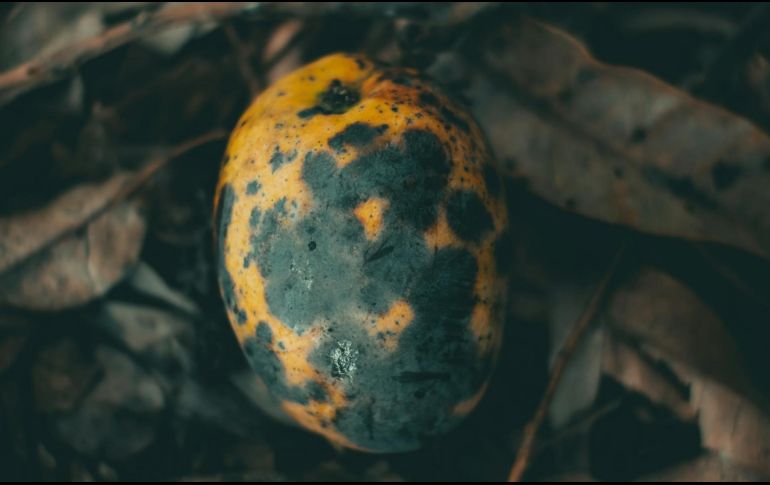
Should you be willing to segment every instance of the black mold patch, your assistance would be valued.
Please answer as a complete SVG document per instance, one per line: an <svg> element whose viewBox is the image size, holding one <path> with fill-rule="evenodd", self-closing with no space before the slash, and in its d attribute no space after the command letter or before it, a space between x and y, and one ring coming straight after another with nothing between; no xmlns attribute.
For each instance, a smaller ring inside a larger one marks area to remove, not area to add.
<svg viewBox="0 0 770 485"><path fill-rule="evenodd" d="M256 228L257 224L258 224L260 219L261 213L260 209L258 207L254 207L250 213L249 224L252 229Z"/></svg>
<svg viewBox="0 0 770 485"><path fill-rule="evenodd" d="M311 381L301 387L288 385L285 378L285 370L281 361L272 349L273 335L270 326L265 322L259 322L254 337L246 340L243 346L246 357L252 367L263 380L273 396L283 400L287 400L306 405L310 400L319 401L326 401L328 397L323 388L318 383Z"/></svg>
<svg viewBox="0 0 770 485"><path fill-rule="evenodd" d="M316 106L303 110L298 113L299 117L305 119L312 117L319 114L325 115L336 114L342 114L360 101L360 95L357 88L342 84L339 80L333 79L327 89L319 95Z"/></svg>
<svg viewBox="0 0 770 485"><path fill-rule="evenodd" d="M261 185L257 180L253 180L247 184L246 191L247 195L253 195L257 194L261 187Z"/></svg>
<svg viewBox="0 0 770 485"><path fill-rule="evenodd" d="M363 147L368 145L377 137L381 135L388 129L388 125L384 124L376 127L366 123L357 122L349 125L345 129L328 140L328 146L338 152L343 151L345 145L356 147Z"/></svg>
<svg viewBox="0 0 770 485"><path fill-rule="evenodd" d="M313 107L302 110L297 113L297 116L302 119L307 119L319 114L331 114L327 112L320 106L315 106Z"/></svg>
<svg viewBox="0 0 770 485"><path fill-rule="evenodd" d="M350 405L338 411L333 426L356 444L377 451L403 451L417 448L425 438L440 435L459 420L450 413L455 404L474 396L488 375L490 363L478 358L476 340L469 326L475 301L474 286L478 268L473 254L459 248L429 248L424 241L424 230L435 222L438 206L444 198L451 162L439 140L427 131L406 131L401 142L367 152L339 170L330 152L309 152L302 166L302 176L316 204L297 224L282 225L279 205L265 212L252 238L252 256L265 280L265 294L271 313L300 336L318 322L328 322L327 335L309 357L310 363L328 379L336 379L343 388ZM370 320L385 314L399 299L408 302L415 316L398 336L396 352L389 352L369 330ZM379 239L370 243L352 211L358 204L373 197L386 198L389 202ZM290 392L278 380L277 393ZM316 248L309 251L310 236Z"/></svg>
<svg viewBox="0 0 770 485"><path fill-rule="evenodd" d="M712 168L711 173L713 182L717 190L725 190L732 186L743 172L743 168L739 165L726 163L722 161L718 161Z"/></svg>
<svg viewBox="0 0 770 485"><path fill-rule="evenodd" d="M273 172L274 172L283 165L292 161L296 158L297 152L293 151L287 155L283 153L276 147L274 152L269 161Z"/></svg>
<svg viewBox="0 0 770 485"><path fill-rule="evenodd" d="M236 200L236 195L230 184L224 184L221 189L217 211L214 220L215 227L217 228L216 249L218 262L217 267L219 283L226 306L236 317L239 324L245 323L247 319L245 311L239 306L235 292L234 285L232 277L225 264L226 241L227 235L231 220L233 206Z"/></svg>
<svg viewBox="0 0 770 485"><path fill-rule="evenodd" d="M464 241L479 242L484 236L488 232L494 229L492 218L478 195L470 191L459 191L452 194L447 201L447 217L449 225L454 232Z"/></svg>

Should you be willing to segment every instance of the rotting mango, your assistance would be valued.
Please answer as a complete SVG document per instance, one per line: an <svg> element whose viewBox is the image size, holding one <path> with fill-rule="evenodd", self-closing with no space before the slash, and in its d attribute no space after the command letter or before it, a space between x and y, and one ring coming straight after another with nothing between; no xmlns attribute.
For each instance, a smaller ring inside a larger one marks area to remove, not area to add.
<svg viewBox="0 0 770 485"><path fill-rule="evenodd" d="M396 452L412 450L455 426L475 407L484 393L501 343L506 283L504 264L510 234L502 183L494 167L485 139L472 117L433 82L411 69L383 67L357 55L335 54L323 58L286 76L264 91L245 112L231 136L221 168L215 203L215 238L219 283L231 324L263 391L262 407L340 445L369 452Z"/></svg>

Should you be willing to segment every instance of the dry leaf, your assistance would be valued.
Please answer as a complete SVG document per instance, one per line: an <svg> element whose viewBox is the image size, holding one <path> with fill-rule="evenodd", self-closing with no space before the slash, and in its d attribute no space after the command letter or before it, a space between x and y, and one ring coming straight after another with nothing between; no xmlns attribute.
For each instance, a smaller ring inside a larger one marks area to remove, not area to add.
<svg viewBox="0 0 770 485"><path fill-rule="evenodd" d="M0 218L0 275L52 244L64 234L77 228L104 209L106 202L115 198L127 184L131 178L129 174L118 174L103 182L91 184L82 184L60 195L43 208L7 217Z"/></svg>
<svg viewBox="0 0 770 485"><path fill-rule="evenodd" d="M557 29L530 20L494 29L466 60L470 65L468 72L475 75L465 93L473 101L475 114L485 130L505 172L523 181L530 191L565 209L607 222L623 224L648 233L729 244L770 259L770 137L744 119L696 99L638 70L603 65L594 59L579 42Z"/></svg>
<svg viewBox="0 0 770 485"><path fill-rule="evenodd" d="M666 406L683 419L696 421L700 429L702 445L734 463L751 470L770 475L770 414L766 408L766 399L753 387L742 356L722 321L689 289L668 275L652 270L644 270L619 288L609 303L604 318L610 327L603 366L605 371L627 387L642 393L655 402Z"/></svg>
<svg viewBox="0 0 770 485"><path fill-rule="evenodd" d="M42 240L53 241L51 246L39 245L43 249L33 256L28 254L20 264L15 264L10 271L0 274L0 301L21 308L52 311L80 305L102 295L121 279L138 260L146 229L145 221L139 211L137 202L125 202L96 217L82 230L67 233L61 230L82 219L73 217L76 213L66 213L66 208L60 208L59 214L66 214L64 224L59 224L61 218L40 216L24 220L10 220L0 221L0 234L16 233L23 234L24 227L32 226L32 232L38 227L58 228L61 239L45 238L31 239L33 245ZM10 249L14 249L13 243L25 240L24 236L11 239ZM45 235L52 236L53 231L41 230Z"/></svg>
<svg viewBox="0 0 770 485"><path fill-rule="evenodd" d="M638 343L649 353L653 351L669 361L683 364L705 376L726 384L743 393L750 393L754 386L747 377L745 362L736 342L715 312L709 307L691 290L671 276L653 269L643 269L616 289L608 302L604 316L605 322L611 326L613 332Z"/></svg>

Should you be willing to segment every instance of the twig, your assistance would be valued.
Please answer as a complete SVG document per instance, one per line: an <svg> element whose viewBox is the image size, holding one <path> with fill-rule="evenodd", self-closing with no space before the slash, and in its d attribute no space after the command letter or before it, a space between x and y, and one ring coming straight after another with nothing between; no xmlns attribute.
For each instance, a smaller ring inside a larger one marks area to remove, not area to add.
<svg viewBox="0 0 770 485"><path fill-rule="evenodd" d="M567 338L553 366L545 392L532 419L528 422L524 429L524 437L509 475L508 482L514 482L520 481L528 465L538 432L545 418L562 376L570 360L601 306L607 293L610 284L625 251L625 243L623 243L599 282L587 305L575 326Z"/></svg>
<svg viewBox="0 0 770 485"><path fill-rule="evenodd" d="M170 4L154 12L145 11L132 20L112 27L94 37L86 39L77 45L69 46L50 55L29 61L7 71L0 73L0 105L5 104L29 89L63 78L77 66L90 59L128 43L140 36L159 32L170 27L185 23L200 24L214 20L219 20L257 7L259 3L248 2L212 3L192 3Z"/></svg>

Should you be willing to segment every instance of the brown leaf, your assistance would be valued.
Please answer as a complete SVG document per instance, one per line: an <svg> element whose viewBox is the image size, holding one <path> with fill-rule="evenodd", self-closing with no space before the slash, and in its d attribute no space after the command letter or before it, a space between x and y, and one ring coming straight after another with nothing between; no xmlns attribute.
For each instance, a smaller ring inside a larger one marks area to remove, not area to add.
<svg viewBox="0 0 770 485"><path fill-rule="evenodd" d="M728 385L742 393L750 393L753 387L746 373L746 364L736 342L716 313L691 290L668 274L652 269L643 269L616 289L608 303L604 318L616 335L620 334L627 341L637 342L645 351L659 355L668 361L685 365L705 376Z"/></svg>
<svg viewBox="0 0 770 485"><path fill-rule="evenodd" d="M60 229L56 235L65 235L50 246L38 245L44 249L32 257L28 256L19 264L0 276L0 300L13 306L38 310L56 310L83 304L103 294L119 281L138 260L146 228L145 221L138 211L138 202L125 202L96 217L82 230L67 234L62 228L78 222L84 211L67 212L68 205L56 209L51 217L36 214L25 220L10 220L0 221L0 234L15 233L22 234L26 226L36 238L30 238L34 246L40 241L52 241L52 229ZM18 248L17 254L29 253L29 249L13 243L24 239L11 236L5 260Z"/></svg>
<svg viewBox="0 0 770 485"><path fill-rule="evenodd" d="M695 420L700 428L702 444L705 448L716 451L736 464L761 473L770 474L770 418L765 397L753 386L738 346L716 314L689 289L668 275L652 270L644 270L619 288L609 303L605 317L610 329L603 364L604 371L626 386L646 395L653 401L668 407L683 420Z"/></svg>
<svg viewBox="0 0 770 485"><path fill-rule="evenodd" d="M130 179L130 174L117 174L104 182L80 185L60 195L43 208L7 217L0 218L0 273L5 272L54 242L65 233L82 226L84 222L104 209L105 202L115 198L127 184Z"/></svg>
<svg viewBox="0 0 770 485"><path fill-rule="evenodd" d="M621 224L649 233L729 244L768 258L770 250L770 138L746 120L698 100L642 72L632 69L608 66L596 61L577 40L552 27L529 20L495 29L468 59L474 76L465 94L473 101L476 115L486 132L505 172L522 180L531 191L562 208L607 222Z"/></svg>

